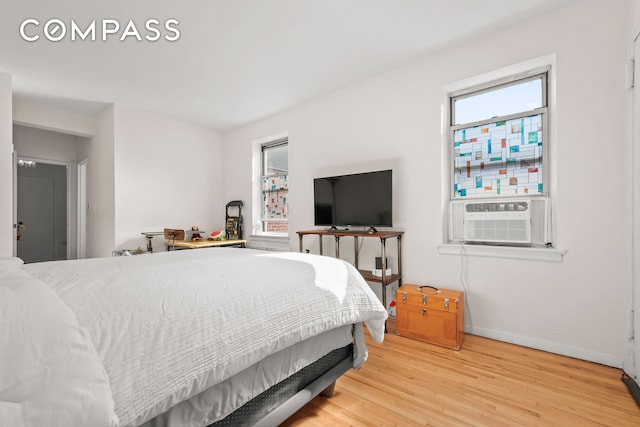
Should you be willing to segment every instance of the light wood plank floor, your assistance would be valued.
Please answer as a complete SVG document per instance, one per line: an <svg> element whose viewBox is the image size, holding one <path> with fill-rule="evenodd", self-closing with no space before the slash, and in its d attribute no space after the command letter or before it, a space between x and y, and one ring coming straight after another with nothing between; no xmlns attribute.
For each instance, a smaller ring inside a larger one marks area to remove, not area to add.
<svg viewBox="0 0 640 427"><path fill-rule="evenodd" d="M640 426L640 410L621 380L621 370L467 334L460 352L401 337L388 333L383 344L373 343L366 332L370 358L360 371L352 370L338 380L334 396L330 398L317 397L286 422L283 426L412 426L416 425L451 426Z"/></svg>

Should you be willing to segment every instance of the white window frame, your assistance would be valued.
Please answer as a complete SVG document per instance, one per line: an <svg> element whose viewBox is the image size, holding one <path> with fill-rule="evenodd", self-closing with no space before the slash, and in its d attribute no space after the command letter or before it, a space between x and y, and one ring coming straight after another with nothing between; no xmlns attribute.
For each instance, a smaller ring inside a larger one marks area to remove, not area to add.
<svg viewBox="0 0 640 427"><path fill-rule="evenodd" d="M252 235L272 236L279 237L288 236L288 233L276 233L263 231L263 226L264 220L262 217L262 189L263 167L263 147L273 145L286 140L288 146L288 133L284 132L257 140L253 142L253 198L252 221ZM286 221L288 222L288 217Z"/></svg>
<svg viewBox="0 0 640 427"><path fill-rule="evenodd" d="M549 157L547 148L548 144L548 115L547 80L549 68L545 68L532 70L528 73L512 76L461 91L449 94L450 115L451 119L448 126L450 158L452 165L454 161L454 135L457 130L485 125L536 115L541 115L542 125L542 175L543 193L526 194L526 197L548 196L548 188L549 174L546 165ZM454 124L454 106L455 100L473 96L510 86L516 84L538 79L542 79L543 86L542 101L542 107L527 111L470 122L458 124ZM449 188L450 200L471 200L489 197L499 199L511 197L522 197L522 195L482 194L459 197L455 196L453 186L455 179L455 169L451 167L449 182Z"/></svg>
<svg viewBox="0 0 640 427"><path fill-rule="evenodd" d="M454 175L452 140L453 136L452 115L452 98L467 93L475 92L522 79L546 72L547 95L546 104L546 121L544 125L543 154L543 184L544 196L548 197L552 206L555 206L556 182L556 139L555 116L556 91L555 84L555 53L446 85L443 87L441 102L441 146L443 173L442 188L442 244L438 246L439 252L443 254L466 255L505 258L532 259L550 261L561 261L565 250L554 248L544 248L483 245L467 245L448 242L449 230L449 205L453 199L453 173ZM555 210L551 209L551 238L555 243ZM465 200L482 199L482 197L466 197Z"/></svg>

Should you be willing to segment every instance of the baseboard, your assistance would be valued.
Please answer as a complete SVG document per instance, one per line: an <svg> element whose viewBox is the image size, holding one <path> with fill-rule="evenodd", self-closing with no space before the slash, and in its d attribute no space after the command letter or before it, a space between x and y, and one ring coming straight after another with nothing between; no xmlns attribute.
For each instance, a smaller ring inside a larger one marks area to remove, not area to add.
<svg viewBox="0 0 640 427"><path fill-rule="evenodd" d="M500 331L474 326L472 331L467 333L531 348L600 364L608 366L622 369L623 365L623 359L609 354L592 351L581 348L565 345L559 343L513 334L511 334Z"/></svg>

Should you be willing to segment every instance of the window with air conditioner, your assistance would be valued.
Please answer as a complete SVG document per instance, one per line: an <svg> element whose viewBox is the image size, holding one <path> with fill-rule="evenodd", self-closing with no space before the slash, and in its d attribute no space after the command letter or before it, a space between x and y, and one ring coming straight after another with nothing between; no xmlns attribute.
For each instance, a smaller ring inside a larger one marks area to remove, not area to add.
<svg viewBox="0 0 640 427"><path fill-rule="evenodd" d="M550 200L548 190L548 68L545 68L449 93L448 143L450 148L450 187L448 237L450 242L462 242L510 245L550 245Z"/></svg>

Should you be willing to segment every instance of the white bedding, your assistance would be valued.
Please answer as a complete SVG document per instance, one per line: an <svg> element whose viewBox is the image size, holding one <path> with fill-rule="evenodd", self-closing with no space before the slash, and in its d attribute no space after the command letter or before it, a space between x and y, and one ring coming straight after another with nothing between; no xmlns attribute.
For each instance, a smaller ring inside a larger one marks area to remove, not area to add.
<svg viewBox="0 0 640 427"><path fill-rule="evenodd" d="M86 331L80 327L73 313L46 284L30 276L22 270L21 259L0 259L0 425L16 427L47 426L55 427L84 426L107 427L116 425L117 419L106 373L101 361Z"/></svg>
<svg viewBox="0 0 640 427"><path fill-rule="evenodd" d="M107 373L120 426L139 425L180 402L246 369L268 355L335 328L365 321L374 340L383 340L386 311L357 271L350 265L340 260L308 254L260 252L248 249L214 248L139 256L28 264L23 267L26 272L50 285L59 297L75 314L80 325L87 330ZM366 358L366 350L360 346L358 365Z"/></svg>

